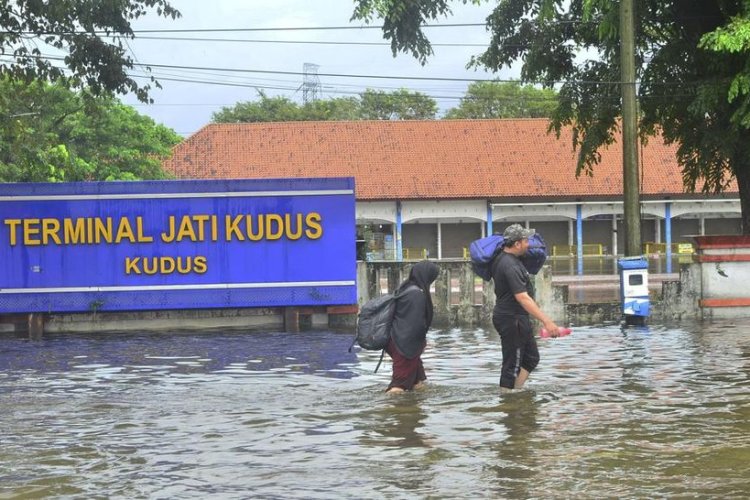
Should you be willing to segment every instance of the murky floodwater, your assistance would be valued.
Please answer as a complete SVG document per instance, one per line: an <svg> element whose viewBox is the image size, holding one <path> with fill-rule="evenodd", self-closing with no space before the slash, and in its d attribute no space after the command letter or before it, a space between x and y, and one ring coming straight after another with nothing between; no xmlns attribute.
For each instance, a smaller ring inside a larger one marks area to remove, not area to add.
<svg viewBox="0 0 750 500"><path fill-rule="evenodd" d="M618 327L578 327L569 338L540 341L542 362L525 391L501 398L497 388L500 352L496 335L481 330L432 332L425 363L429 379L427 390L402 396L383 395L391 364L374 375L375 353L347 354L350 335L330 332L143 335L54 336L35 344L10 336L0 337L0 497L5 498L522 498L683 497L744 498L750 495L750 321L621 331Z"/></svg>

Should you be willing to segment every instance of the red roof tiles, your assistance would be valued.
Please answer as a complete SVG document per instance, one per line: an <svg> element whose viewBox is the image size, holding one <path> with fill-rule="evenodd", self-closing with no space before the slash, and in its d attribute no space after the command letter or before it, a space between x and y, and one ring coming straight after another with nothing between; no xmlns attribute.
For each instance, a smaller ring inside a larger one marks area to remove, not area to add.
<svg viewBox="0 0 750 500"><path fill-rule="evenodd" d="M575 177L576 153L572 149L570 131L564 131L559 141L553 133L547 134L548 121L544 119L514 119L506 120L368 121L353 121L210 124L174 148L173 158L163 166L179 178L264 178L353 176L355 180L357 199L366 200L484 198L488 199L552 197L559 198L621 197L622 193L622 152L618 143L601 150L601 163L595 167L593 176ZM684 192L681 171L675 159L675 147L663 145L658 138L652 138L642 151L643 167L642 196L679 196Z"/></svg>

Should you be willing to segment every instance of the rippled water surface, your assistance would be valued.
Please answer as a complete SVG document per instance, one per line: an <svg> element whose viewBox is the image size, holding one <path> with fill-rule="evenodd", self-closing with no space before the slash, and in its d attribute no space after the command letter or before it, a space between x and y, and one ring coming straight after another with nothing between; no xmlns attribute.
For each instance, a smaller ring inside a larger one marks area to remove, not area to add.
<svg viewBox="0 0 750 500"><path fill-rule="evenodd" d="M390 362L373 375L377 355L369 352L348 353L349 333L212 333L64 335L33 343L11 336L0 336L0 498L515 498L690 497L743 498L750 496L750 320L622 330L618 327L579 327L567 338L539 341L542 361L525 391L501 397L498 390L500 351L496 334L480 330L432 331L425 361L429 384L423 391L395 397L381 393L389 378Z"/></svg>

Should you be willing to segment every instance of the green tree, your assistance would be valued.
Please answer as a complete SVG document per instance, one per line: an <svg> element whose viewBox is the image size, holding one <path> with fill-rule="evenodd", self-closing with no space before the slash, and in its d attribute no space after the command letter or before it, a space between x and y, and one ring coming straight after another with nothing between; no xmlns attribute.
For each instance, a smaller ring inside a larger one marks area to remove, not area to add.
<svg viewBox="0 0 750 500"><path fill-rule="evenodd" d="M225 107L213 114L212 121L218 123L261 122L312 121L359 120L387 120L434 119L437 112L437 103L431 98L423 94L402 89L391 92L377 91L368 89L358 97L351 97L324 99L314 101L301 106L286 97L269 97L263 92L259 90L259 100L238 103L230 107Z"/></svg>
<svg viewBox="0 0 750 500"><path fill-rule="evenodd" d="M161 167L161 160L171 153L171 148L182 139L166 126L155 124L151 118L138 114L133 108L122 104L112 97L93 97L85 93L74 93L64 84L49 84L39 81L28 83L1 78L0 86L0 182L19 182L160 179L167 176Z"/></svg>
<svg viewBox="0 0 750 500"><path fill-rule="evenodd" d="M361 113L362 119L375 120L419 120L434 119L438 109L436 101L423 93L401 89L392 92L378 91L369 89L360 95L361 103Z"/></svg>
<svg viewBox="0 0 750 500"><path fill-rule="evenodd" d="M750 45L750 2L743 0L660 1L636 0L636 48L640 109L639 129L643 140L659 132L668 143L678 144L677 160L682 169L684 184L688 191L722 192L733 178L737 180L742 208L743 233L750 234ZM559 133L563 126L572 126L573 145L580 150L577 174L591 174L600 157L599 148L612 142L619 131L621 111L620 94L619 2L604 0L500 0L487 18L491 41L486 51L472 59L468 64L496 71L521 61L521 82L540 83L549 89L560 83L558 105L554 111L552 128ZM449 0L428 0L404 3L387 0L355 0L354 18L369 21L382 17L384 36L391 41L392 51L411 53L424 64L433 51L422 29L423 24L450 15Z"/></svg>
<svg viewBox="0 0 750 500"><path fill-rule="evenodd" d="M354 97L342 97L340 98L335 98L315 100L304 105L302 109L306 120L323 121L331 121L356 120L361 119L361 106L358 98Z"/></svg>
<svg viewBox="0 0 750 500"><path fill-rule="evenodd" d="M522 85L518 82L495 82L481 81L470 84L465 95L458 106L447 111L445 117L447 119L482 119L505 118L529 118L550 117L556 107L557 101L556 92L551 89L539 89L531 85Z"/></svg>
<svg viewBox="0 0 750 500"><path fill-rule="evenodd" d="M212 121L218 123L268 122L302 121L303 117L303 113L298 104L285 97L267 97L263 91L259 91L259 101L252 101L240 102L230 107L224 107L219 111L214 113L212 117Z"/></svg>
<svg viewBox="0 0 750 500"><path fill-rule="evenodd" d="M0 77L5 76L29 82L35 79L64 82L73 88L86 89L93 95L133 92L143 103L149 101L150 84L140 85L126 73L133 68L133 60L127 50L127 40L134 37L130 23L154 10L158 16L176 18L181 15L165 0L0 0L0 52L12 61L0 63ZM52 51L64 50L65 57L49 56L42 52L45 45ZM152 83L159 84L152 78Z"/></svg>

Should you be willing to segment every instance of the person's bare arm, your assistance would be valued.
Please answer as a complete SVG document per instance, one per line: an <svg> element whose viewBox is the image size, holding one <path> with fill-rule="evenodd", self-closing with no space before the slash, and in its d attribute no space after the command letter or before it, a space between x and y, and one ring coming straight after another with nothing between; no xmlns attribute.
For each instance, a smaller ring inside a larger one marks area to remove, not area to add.
<svg viewBox="0 0 750 500"><path fill-rule="evenodd" d="M531 315L543 323L544 327L552 337L557 337L559 334L559 328L539 307L532 297L526 292L522 292L514 295L518 303Z"/></svg>

